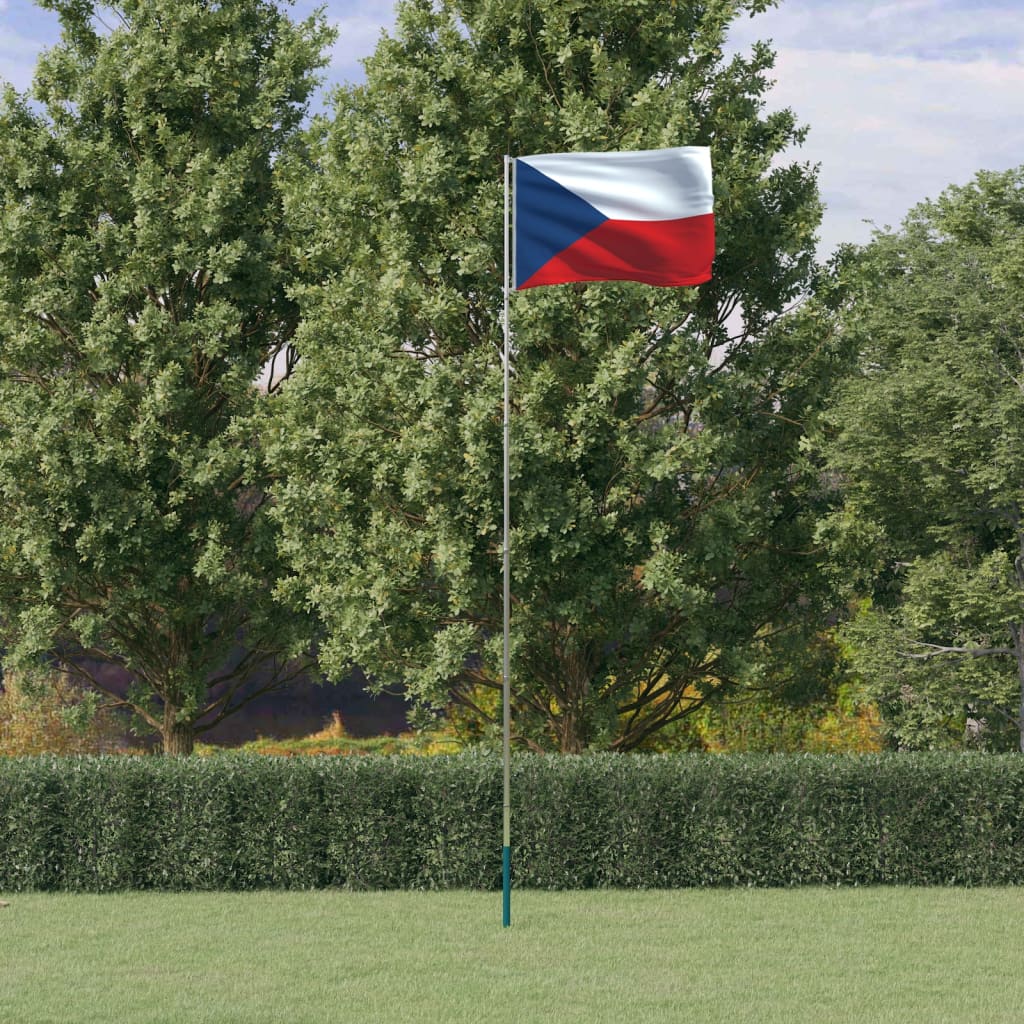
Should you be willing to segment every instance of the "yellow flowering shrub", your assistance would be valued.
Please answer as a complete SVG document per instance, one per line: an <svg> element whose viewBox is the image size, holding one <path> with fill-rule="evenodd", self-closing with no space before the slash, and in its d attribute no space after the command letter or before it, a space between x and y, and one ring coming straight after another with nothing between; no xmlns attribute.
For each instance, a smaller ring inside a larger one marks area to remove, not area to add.
<svg viewBox="0 0 1024 1024"><path fill-rule="evenodd" d="M0 693L0 756L18 756L44 754L95 754L115 751L117 744L117 724L105 713L96 711L95 702L58 672L54 672L41 684L30 685L17 674L7 671L3 678L4 693Z"/></svg>

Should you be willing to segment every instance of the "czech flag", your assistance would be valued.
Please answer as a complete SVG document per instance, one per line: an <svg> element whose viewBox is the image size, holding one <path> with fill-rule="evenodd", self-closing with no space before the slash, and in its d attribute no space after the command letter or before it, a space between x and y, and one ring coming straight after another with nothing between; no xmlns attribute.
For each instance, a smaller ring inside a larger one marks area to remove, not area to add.
<svg viewBox="0 0 1024 1024"><path fill-rule="evenodd" d="M693 146L653 150L598 153L541 154L514 160L514 289L583 281L626 280L661 286L697 285L710 279L715 243L710 148Z"/></svg>

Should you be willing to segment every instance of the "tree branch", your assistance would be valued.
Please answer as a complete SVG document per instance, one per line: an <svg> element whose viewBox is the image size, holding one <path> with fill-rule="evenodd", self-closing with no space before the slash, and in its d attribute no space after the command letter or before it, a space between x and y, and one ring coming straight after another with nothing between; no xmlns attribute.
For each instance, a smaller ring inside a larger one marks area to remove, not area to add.
<svg viewBox="0 0 1024 1024"><path fill-rule="evenodd" d="M911 641L914 645L929 649L922 653L899 652L900 656L911 659L920 660L943 656L969 657L974 658L997 655L1015 655L1014 649L1009 647L993 647L989 648L937 645L921 641Z"/></svg>

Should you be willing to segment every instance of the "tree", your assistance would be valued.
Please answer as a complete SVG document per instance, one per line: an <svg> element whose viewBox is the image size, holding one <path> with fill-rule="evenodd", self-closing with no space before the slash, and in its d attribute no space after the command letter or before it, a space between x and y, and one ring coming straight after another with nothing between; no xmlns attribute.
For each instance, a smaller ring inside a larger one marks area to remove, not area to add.
<svg viewBox="0 0 1024 1024"><path fill-rule="evenodd" d="M847 269L850 292L837 324L859 353L860 371L841 386L829 415L835 433L826 450L832 467L843 479L845 506L828 524L835 546L861 572L850 580L871 597L847 632L855 641L859 666L872 680L897 742L906 746L934 745L965 729L985 730L989 744L1024 743L1024 423L1024 168L1004 173L980 173L973 182L914 208L899 231L878 232Z"/></svg>
<svg viewBox="0 0 1024 1024"><path fill-rule="evenodd" d="M332 121L318 125L316 181L298 166L289 199L301 261L321 283L300 289L299 370L279 397L269 449L281 476L275 509L295 576L282 585L296 605L316 608L327 628L319 656L331 673L360 663L382 687L399 682L422 710L454 705L484 723L496 720L501 679L501 347L503 154L710 144L715 177L718 248L714 280L700 288L656 289L628 283L538 289L516 295L512 435L513 713L518 742L540 749L635 748L651 734L781 658L792 673L807 630L821 621L823 594L809 540L821 487L799 448L835 359L813 331L775 321L811 284L813 234L820 212L813 168L772 162L803 135L791 112L762 113L772 55L766 45L726 61L720 48L731 20L766 7L760 0L670 4L659 0L411 0L399 6L396 28L366 63L366 85L338 91Z"/></svg>
<svg viewBox="0 0 1024 1024"><path fill-rule="evenodd" d="M318 19L297 25L269 1L129 0L104 8L86 0L46 0L62 19L62 42L40 58L31 98L6 88L0 108L0 567L0 640L12 665L57 664L130 707L162 736L165 752L189 753L196 734L226 717L252 696L293 676L309 626L272 600L272 586L283 570L275 554L275 528L266 513L266 470L254 425L260 369L288 344L298 317L286 289L295 270L284 254L287 230L273 164L295 141L329 33ZM126 697L88 670L95 661L121 665L132 681Z"/></svg>

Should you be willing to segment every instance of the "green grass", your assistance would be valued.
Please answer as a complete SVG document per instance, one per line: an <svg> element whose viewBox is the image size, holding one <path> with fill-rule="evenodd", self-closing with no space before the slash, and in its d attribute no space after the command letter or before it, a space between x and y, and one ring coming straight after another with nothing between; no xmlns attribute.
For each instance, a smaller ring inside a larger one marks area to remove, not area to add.
<svg viewBox="0 0 1024 1024"><path fill-rule="evenodd" d="M876 889L513 893L513 928L500 928L500 893L378 893L132 894L114 895L14 894L0 911L0 1021L4 1024L186 1024L318 1024L544 1022L563 1024L611 1022L757 1022L981 1024L1020 1021L1024 996L1020 957L1024 890Z"/></svg>

